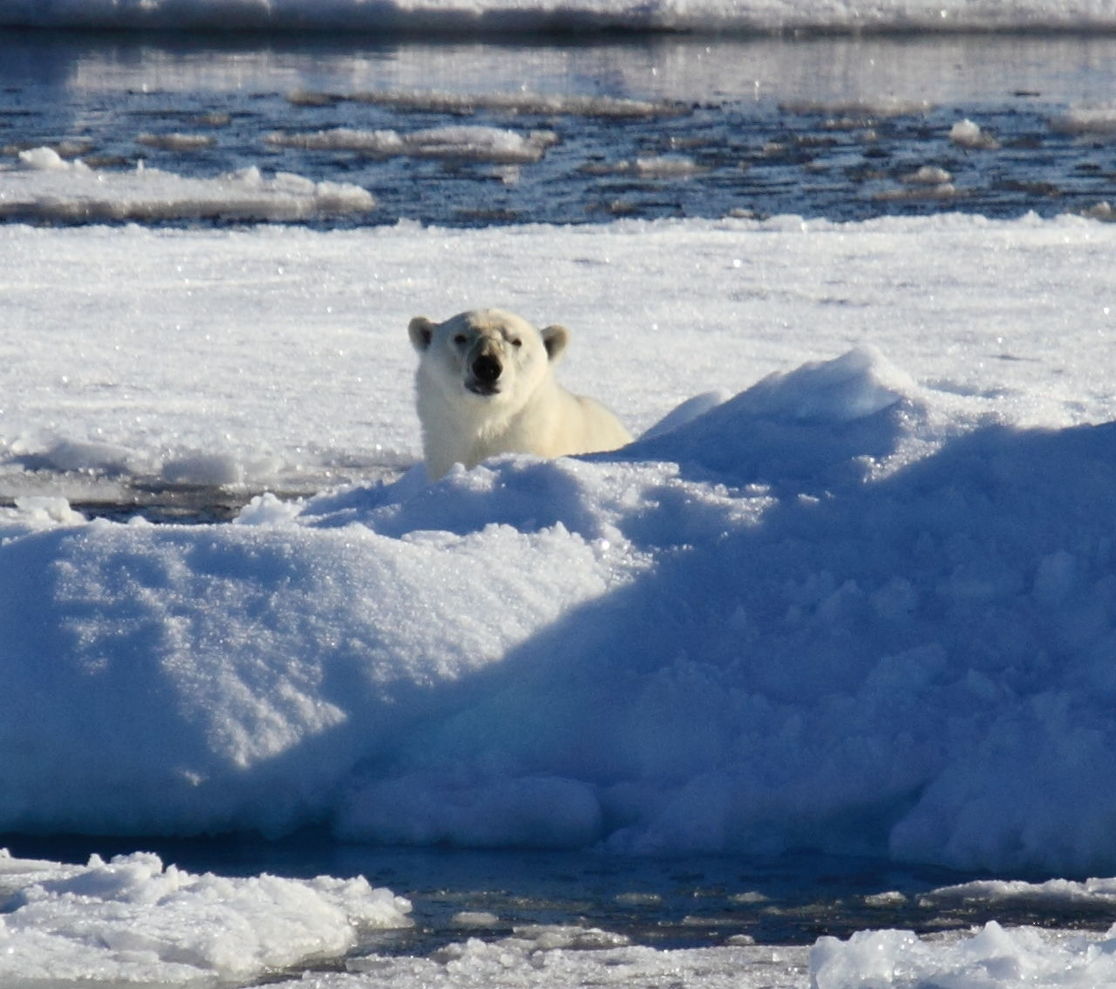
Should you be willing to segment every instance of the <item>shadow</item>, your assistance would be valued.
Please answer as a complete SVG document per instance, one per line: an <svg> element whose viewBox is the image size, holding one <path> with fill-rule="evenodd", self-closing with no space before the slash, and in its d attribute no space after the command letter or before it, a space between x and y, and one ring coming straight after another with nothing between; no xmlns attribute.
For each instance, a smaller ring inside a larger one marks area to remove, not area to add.
<svg viewBox="0 0 1116 989"><path fill-rule="evenodd" d="M1111 500L1116 484L1116 424L1045 431L991 426L948 441L934 454L879 481L865 481L863 463L892 449L911 410L899 406L833 427L754 422L734 436L707 422L694 425L726 440L679 466L689 479L764 482L766 501L751 523L727 525L718 538L660 553L654 566L607 596L580 606L462 686L436 719L411 728L365 768L341 826L349 836L474 844L517 833L516 813L544 820L553 843L598 841L613 849L640 853L767 852L803 847L1021 874L1082 874L1116 868L1108 822L1116 818L1116 576ZM616 524L647 548L671 546L672 507L644 503ZM621 455L650 457L654 444Z"/></svg>
<svg viewBox="0 0 1116 989"><path fill-rule="evenodd" d="M1073 875L1116 869L1116 726L1110 714L1116 698L1116 423L1050 431L988 426L943 439L937 451L898 468L893 460L929 435L916 402L877 391L872 375L830 376L837 389L817 408L779 404L787 396L814 404L821 392L797 379L775 396L747 393L672 433L611 455L547 462L513 457L424 486L412 475L396 485L335 494L297 524L198 527L94 524L27 535L1 545L0 643L9 678L0 697L0 751L10 753L5 828L189 833L254 828L276 835L315 822L350 840L428 846L602 848L636 854L774 854L804 848L1014 874Z"/></svg>

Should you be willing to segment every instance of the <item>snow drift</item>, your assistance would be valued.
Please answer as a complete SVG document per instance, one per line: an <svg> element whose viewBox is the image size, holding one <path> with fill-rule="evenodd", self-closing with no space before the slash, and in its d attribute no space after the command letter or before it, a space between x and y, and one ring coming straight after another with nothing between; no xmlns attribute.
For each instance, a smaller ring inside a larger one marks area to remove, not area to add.
<svg viewBox="0 0 1116 989"><path fill-rule="evenodd" d="M294 504L258 497L233 524L190 527L79 521L63 510L8 512L0 554L0 604L6 659L0 706L0 830L183 833L238 828L279 832L325 820L347 837L375 841L479 845L604 846L642 854L816 847L971 867L1073 871L1116 868L1110 833L1116 736L1109 714L1116 635L1116 577L1109 500L1116 478L1116 425L1030 430L994 424L965 429L936 410L933 399L875 351L860 350L761 383L619 454L547 462L510 457L427 486L414 472L395 484L351 488Z"/></svg>

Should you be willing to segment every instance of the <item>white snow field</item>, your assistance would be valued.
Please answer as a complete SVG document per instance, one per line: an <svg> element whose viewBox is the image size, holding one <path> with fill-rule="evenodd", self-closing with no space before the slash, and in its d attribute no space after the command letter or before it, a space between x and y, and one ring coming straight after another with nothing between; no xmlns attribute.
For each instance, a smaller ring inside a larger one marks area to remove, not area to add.
<svg viewBox="0 0 1116 989"><path fill-rule="evenodd" d="M1116 226L1079 218L1001 222L950 215L843 225L802 220L618 223L601 228L152 230L138 227L1 228L0 487L10 502L1 519L0 831L187 834L249 828L277 835L314 821L349 839L398 843L599 848L618 853L758 852L800 847L1044 876L1116 875L1112 693L1116 635L1114 333ZM1 862L0 970L11 985L236 982L346 953L352 925L405 923L404 905L352 884L190 876L140 855L82 866ZM371 956L299 986L566 985L639 979L649 985L1097 986L1112 982L1115 936L1002 930L994 923L976 935L926 941L882 931L805 950L740 945L677 953L528 931L491 945L467 940L430 958ZM427 485L419 468L407 319L496 304L573 330L563 382L607 401L643 439L614 454L549 462L511 456ZM232 523L169 525L84 518L71 503L196 484L248 503ZM965 891L954 896L1109 895L1103 882ZM221 947L230 924L251 934L235 965Z"/></svg>

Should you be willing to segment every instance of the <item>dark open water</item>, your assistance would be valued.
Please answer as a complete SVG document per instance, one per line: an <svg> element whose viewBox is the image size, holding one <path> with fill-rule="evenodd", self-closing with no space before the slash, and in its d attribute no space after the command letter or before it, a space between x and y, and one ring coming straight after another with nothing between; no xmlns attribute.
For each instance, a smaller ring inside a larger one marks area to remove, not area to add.
<svg viewBox="0 0 1116 989"><path fill-rule="evenodd" d="M248 167L358 185L374 193L374 211L325 221L325 225L379 224L602 223L615 219L789 214L844 220L962 210L995 217L1089 211L1116 197L1116 38L1007 36L723 41L653 39L591 44L338 44L254 39L199 40L0 31L0 165L14 166L18 151L45 145L111 173L133 170L139 163L185 176L210 177ZM965 120L980 128L966 141L952 129Z"/></svg>
<svg viewBox="0 0 1116 989"><path fill-rule="evenodd" d="M592 852L380 848L340 843L323 834L308 833L276 842L245 835L203 839L0 836L0 844L19 856L83 862L92 851L104 857L143 849L192 872L212 871L231 876L267 873L295 877L365 875L374 886L385 886L413 901L413 930L368 932L358 952L422 955L465 937L504 937L518 926L538 924L579 925L624 935L636 943L663 949L722 945L744 937L769 945L808 945L826 934L845 938L862 929L898 928L927 934L966 929L989 922L1106 931L1116 920L1116 909L1095 902L1041 907L1021 903L993 904L932 897L932 891L978 877L935 867L898 864L881 860L820 855L805 851L765 857L732 856L642 859ZM457 918L460 913L488 913L500 919L495 925L463 928Z"/></svg>

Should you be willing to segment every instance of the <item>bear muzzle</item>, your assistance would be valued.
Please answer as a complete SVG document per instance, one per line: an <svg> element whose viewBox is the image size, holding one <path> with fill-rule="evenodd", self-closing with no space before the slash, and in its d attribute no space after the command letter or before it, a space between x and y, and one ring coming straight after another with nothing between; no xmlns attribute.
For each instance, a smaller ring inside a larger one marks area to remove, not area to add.
<svg viewBox="0 0 1116 989"><path fill-rule="evenodd" d="M468 364L469 373L465 382L465 386L469 391L482 396L489 396L499 392L498 384L503 368L502 363L496 355L487 350L482 350Z"/></svg>

